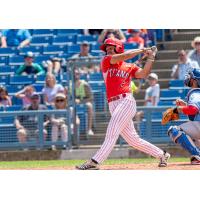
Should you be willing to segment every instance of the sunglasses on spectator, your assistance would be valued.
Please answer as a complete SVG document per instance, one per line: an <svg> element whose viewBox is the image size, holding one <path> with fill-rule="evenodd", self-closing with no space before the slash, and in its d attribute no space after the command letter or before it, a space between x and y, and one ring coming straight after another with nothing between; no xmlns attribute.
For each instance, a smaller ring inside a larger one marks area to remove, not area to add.
<svg viewBox="0 0 200 200"><path fill-rule="evenodd" d="M200 45L200 42L196 42L195 45Z"/></svg>
<svg viewBox="0 0 200 200"><path fill-rule="evenodd" d="M62 102L66 101L63 99L56 99L56 103Z"/></svg>
<svg viewBox="0 0 200 200"><path fill-rule="evenodd" d="M179 54L179 56L185 56L187 54Z"/></svg>

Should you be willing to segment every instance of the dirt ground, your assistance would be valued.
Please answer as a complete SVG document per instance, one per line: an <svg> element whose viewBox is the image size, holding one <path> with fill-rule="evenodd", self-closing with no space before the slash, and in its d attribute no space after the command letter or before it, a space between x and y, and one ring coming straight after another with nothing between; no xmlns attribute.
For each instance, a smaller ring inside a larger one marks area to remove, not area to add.
<svg viewBox="0 0 200 200"><path fill-rule="evenodd" d="M177 163L169 163L167 167L165 167L159 168L157 163L143 164L124 164L108 165L104 165L100 166L100 169L103 170L200 170L200 165L191 165L190 163L186 163L180 162L181 163L175 162ZM27 170L73 170L76 168L74 167L49 167L45 168L34 168L32 169L28 168ZM25 170L27 169L18 169L21 170ZM18 170L17 168L16 170Z"/></svg>

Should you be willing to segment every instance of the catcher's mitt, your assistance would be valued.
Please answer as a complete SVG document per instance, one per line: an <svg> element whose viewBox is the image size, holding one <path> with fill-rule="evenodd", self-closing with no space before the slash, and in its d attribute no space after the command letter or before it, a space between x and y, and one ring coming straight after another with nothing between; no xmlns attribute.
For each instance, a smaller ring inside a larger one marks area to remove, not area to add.
<svg viewBox="0 0 200 200"><path fill-rule="evenodd" d="M162 125L165 125L170 121L178 120L179 118L179 116L177 108L170 108L168 109L163 113L162 122L161 121Z"/></svg>

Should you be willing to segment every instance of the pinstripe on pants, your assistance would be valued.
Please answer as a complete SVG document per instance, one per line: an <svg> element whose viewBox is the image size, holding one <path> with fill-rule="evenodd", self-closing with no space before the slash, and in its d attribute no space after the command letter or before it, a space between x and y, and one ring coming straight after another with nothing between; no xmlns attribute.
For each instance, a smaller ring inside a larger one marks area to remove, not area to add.
<svg viewBox="0 0 200 200"><path fill-rule="evenodd" d="M163 151L154 145L140 138L136 131L132 120L136 112L136 104L132 94L128 94L126 97L109 103L109 109L111 114L111 118L107 129L106 136L104 142L101 147L93 157L93 159L100 163L107 159L107 158L111 152L120 134L126 141L129 145L156 158L161 158L163 154Z"/></svg>

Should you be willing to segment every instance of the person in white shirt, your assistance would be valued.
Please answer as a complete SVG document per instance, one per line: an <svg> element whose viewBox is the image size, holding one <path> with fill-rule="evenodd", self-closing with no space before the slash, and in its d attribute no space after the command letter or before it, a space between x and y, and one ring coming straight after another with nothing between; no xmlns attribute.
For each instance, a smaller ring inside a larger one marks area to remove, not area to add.
<svg viewBox="0 0 200 200"><path fill-rule="evenodd" d="M172 69L171 77L175 79L182 80L184 80L185 76L185 75L187 72L187 71L192 69L193 68L199 68L198 62L194 60L193 61L189 58L188 58L186 53L185 50L181 50L179 51L178 52L178 63L173 66Z"/></svg>
<svg viewBox="0 0 200 200"><path fill-rule="evenodd" d="M148 78L148 81L150 86L146 89L145 94L145 101L144 106L157 106L158 102L159 102L160 94L160 85L158 83L158 78L157 74L153 73L151 73Z"/></svg>

